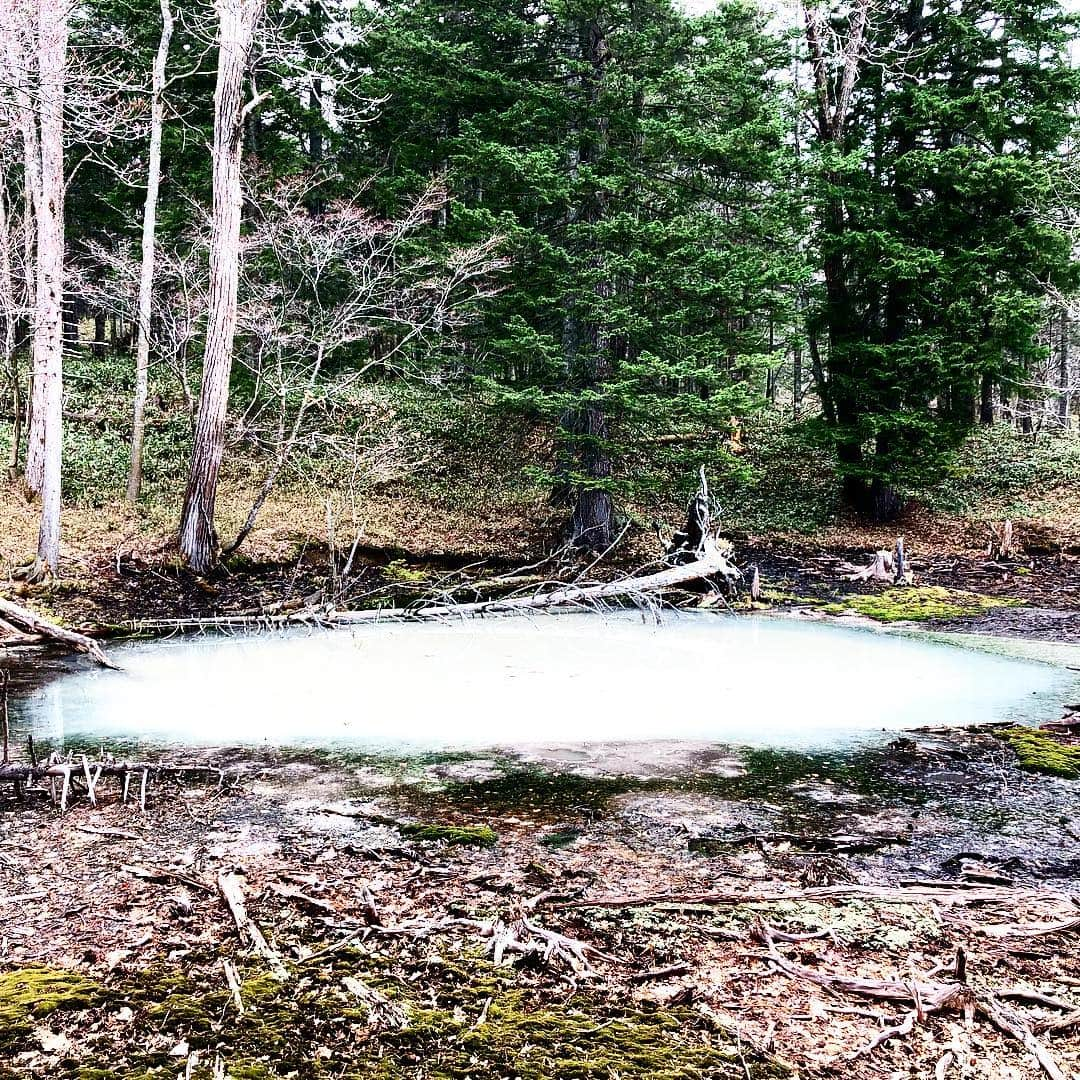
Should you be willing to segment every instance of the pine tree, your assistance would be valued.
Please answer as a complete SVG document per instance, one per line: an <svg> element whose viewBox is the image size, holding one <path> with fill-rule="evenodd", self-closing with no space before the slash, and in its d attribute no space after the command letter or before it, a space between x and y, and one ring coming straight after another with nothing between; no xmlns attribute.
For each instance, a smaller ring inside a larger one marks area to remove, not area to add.
<svg viewBox="0 0 1080 1080"><path fill-rule="evenodd" d="M382 169L375 182L379 197L392 200L437 174L449 184L454 200L435 231L448 240L502 232L515 263L512 285L491 308L475 353L499 406L522 409L548 419L556 429L556 458L535 466L568 503L570 543L601 550L614 538L616 503L645 479L635 465L644 438L675 429L715 430L755 405L759 372L769 360L768 323L782 317L800 264L795 250L784 117L771 73L782 58L755 8L730 3L708 18L689 19L669 0L571 0L498 5L473 0L451 6L421 2L384 7L367 42L376 88L389 99L368 131Z"/></svg>
<svg viewBox="0 0 1080 1080"><path fill-rule="evenodd" d="M1053 224L1058 152L1070 127L1080 84L1065 55L1072 28L1057 5L1039 0L1010 0L991 8L980 1L859 0L843 10L807 9L807 38L814 75L815 164L810 195L817 209L818 249L824 283L809 320L818 386L849 501L862 513L879 521L893 517L902 509L904 485L932 476L975 421L987 386L1016 380L1044 351L1038 340L1047 285L1068 289L1076 278L1066 235ZM823 47L830 18L846 47L831 57Z"/></svg>

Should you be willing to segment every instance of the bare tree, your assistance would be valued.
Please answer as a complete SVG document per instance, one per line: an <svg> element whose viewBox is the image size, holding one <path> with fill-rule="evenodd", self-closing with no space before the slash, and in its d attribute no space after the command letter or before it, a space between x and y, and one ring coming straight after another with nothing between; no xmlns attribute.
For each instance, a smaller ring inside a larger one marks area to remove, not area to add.
<svg viewBox="0 0 1080 1080"><path fill-rule="evenodd" d="M0 96L0 322L2 329L0 356L12 410L12 431L7 466L9 478L14 481L18 476L23 408L22 373L19 357L19 327L24 323L28 305L23 287L26 281L20 272L20 243L18 218L12 214L12 201L17 192L7 179L11 176L13 160L17 157L18 132L10 112Z"/></svg>
<svg viewBox="0 0 1080 1080"><path fill-rule="evenodd" d="M146 197L144 206L142 236L142 257L138 298L136 376L133 410L131 456L126 495L129 504L137 501L142 483L143 451L151 337L150 328L154 278L157 207L160 180L166 64L173 30L173 19L169 0L160 0L162 23L161 33L153 67L150 109L150 131Z"/></svg>
<svg viewBox="0 0 1080 1080"><path fill-rule="evenodd" d="M351 393L373 365L409 377L424 377L414 358L446 342L475 317L481 304L497 292L497 275L507 264L498 254L499 238L456 250L437 260L409 253L408 241L446 205L446 191L432 185L399 219L385 222L351 201L325 207L314 221L310 215L311 193L303 184L281 184L265 199L250 235L247 264L259 268L241 282L240 330L252 346L248 360L260 388L243 423L248 432L267 425L263 416L272 412L269 436L259 439L271 448L271 464L245 521L226 554L235 551L249 534L313 413L317 417L307 435L332 453L349 456L348 439L339 433L348 423L334 414L336 403L356 404ZM323 378L326 364L358 346L366 346L364 357L330 378Z"/></svg>
<svg viewBox="0 0 1080 1080"><path fill-rule="evenodd" d="M189 478L180 522L179 543L181 557L195 572L206 573L213 565L217 543L214 525L215 505L222 457L237 314L242 199L241 172L244 120L260 99L256 97L243 105L243 85L256 27L265 10L265 0L217 0L218 54L213 153L213 229L210 254L210 287L207 335L199 409Z"/></svg>

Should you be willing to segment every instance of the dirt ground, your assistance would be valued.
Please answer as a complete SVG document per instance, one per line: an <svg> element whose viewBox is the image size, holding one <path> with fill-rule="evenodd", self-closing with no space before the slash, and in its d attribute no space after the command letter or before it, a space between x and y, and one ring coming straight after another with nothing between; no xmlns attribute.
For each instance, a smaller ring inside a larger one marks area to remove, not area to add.
<svg viewBox="0 0 1080 1080"><path fill-rule="evenodd" d="M926 733L885 748L824 757L667 746L631 753L624 745L568 755L557 748L517 757L447 755L407 761L220 752L226 784L154 782L145 812L120 802L116 783L104 783L97 809L79 797L62 816L41 794L20 802L0 788L0 1075L83 1078L185 1077L732 1078L779 1076L1006 1080L1078 1074L1080 1063L1080 784L1021 773L992 732ZM232 881L266 944L256 944L222 897Z"/></svg>

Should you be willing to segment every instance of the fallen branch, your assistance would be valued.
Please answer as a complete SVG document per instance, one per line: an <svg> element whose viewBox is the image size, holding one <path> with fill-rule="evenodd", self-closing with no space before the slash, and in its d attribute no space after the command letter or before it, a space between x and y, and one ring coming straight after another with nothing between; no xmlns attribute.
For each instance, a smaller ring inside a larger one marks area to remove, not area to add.
<svg viewBox="0 0 1080 1080"><path fill-rule="evenodd" d="M281 957L267 942L262 932L247 913L240 875L231 872L219 874L217 880L218 890L232 917L238 933L267 964L275 978L282 982L288 981L288 972Z"/></svg>
<svg viewBox="0 0 1080 1080"><path fill-rule="evenodd" d="M331 613L326 617L331 623L348 624L376 621L388 618L443 618L483 614L493 614L523 610L540 610L586 603L598 600L660 592L689 582L705 580L718 575L730 580L739 577L739 572L720 552L713 552L698 560L641 577L631 577L590 586L568 586L545 593L455 605L443 605L414 608L380 609Z"/></svg>
<svg viewBox="0 0 1080 1080"><path fill-rule="evenodd" d="M853 1059L871 1052L888 1039L909 1034L916 1022L933 1013L950 1009L960 1010L970 1019L978 1010L999 1030L1022 1044L1035 1058L1050 1080L1069 1080L1052 1056L1023 1019L1009 1010L993 993L978 995L959 977L951 983L916 980L880 980L827 972L791 961L780 952L776 945L783 935L759 919L754 928L754 936L765 946L767 959L775 970L791 978L809 982L830 990L881 1000L911 1002L914 1007L900 1023L880 1033L868 1044L851 1055Z"/></svg>
<svg viewBox="0 0 1080 1080"><path fill-rule="evenodd" d="M586 898L552 904L552 909L590 908L617 908L671 904L713 906L737 906L755 903L775 903L793 900L817 900L858 897L899 904L933 901L945 905L958 905L997 902L1013 903L1019 899L1049 901L1069 906L1069 898L1063 894L1009 888L1000 886L972 886L962 888L933 885L898 887L848 884L823 886L774 892L686 893L664 893Z"/></svg>
<svg viewBox="0 0 1080 1080"><path fill-rule="evenodd" d="M108 658L97 642L87 636L64 628L8 600L0 599L0 615L7 622L21 628L29 634L53 641L69 649L88 655L98 663L109 668L118 669L117 665Z"/></svg>

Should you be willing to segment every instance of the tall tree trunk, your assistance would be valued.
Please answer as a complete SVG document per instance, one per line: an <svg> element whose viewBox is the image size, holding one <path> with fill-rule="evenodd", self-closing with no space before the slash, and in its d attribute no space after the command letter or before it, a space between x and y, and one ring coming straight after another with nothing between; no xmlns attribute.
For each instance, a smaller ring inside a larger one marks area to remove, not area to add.
<svg viewBox="0 0 1080 1080"><path fill-rule="evenodd" d="M217 542L214 520L217 489L222 458L237 313L242 196L241 171L244 123L253 103L242 105L243 80L257 22L263 10L265 0L216 0L219 35L213 154L213 222L210 253L208 326L199 406L189 478L180 522L179 543L181 557L196 573L207 573L215 563Z"/></svg>
<svg viewBox="0 0 1080 1080"><path fill-rule="evenodd" d="M131 455L126 498L132 505L138 500L142 482L145 429L145 412L148 394L150 338L155 260L155 243L157 208L160 178L166 64L173 30L173 20L169 0L160 0L162 27L152 72L151 119L146 197L144 205L139 295L138 299L136 373L133 414Z"/></svg>
<svg viewBox="0 0 1080 1080"><path fill-rule="evenodd" d="M1071 400L1069 363L1070 355L1070 322L1068 310L1063 308L1060 317L1059 339L1058 346L1058 388L1059 392L1058 407L1058 419L1063 429L1067 429L1069 425Z"/></svg>
<svg viewBox="0 0 1080 1080"><path fill-rule="evenodd" d="M42 213L42 166L39 125L40 96L31 91L31 73L34 67L32 56L37 50L39 13L30 3L16 4L9 0L0 0L0 43L3 47L4 79L11 89L14 116L21 136L23 165L23 233L24 251L23 268L25 305L30 325L28 336L33 334L37 319L30 317L36 308L38 292L36 246L38 223ZM40 492L43 483L44 443L40 421L34 420L34 401L32 393L27 403L27 426L29 431L25 477L28 488L35 493Z"/></svg>
<svg viewBox="0 0 1080 1080"><path fill-rule="evenodd" d="M12 255L13 238L6 189L0 186L0 315L3 321L3 332L2 345L4 361L4 370L7 377L12 406L11 444L9 449L7 467L9 479L14 480L18 477L18 470L22 415L21 374L18 356L18 340L19 306L16 296Z"/></svg>
<svg viewBox="0 0 1080 1080"><path fill-rule="evenodd" d="M614 533L614 502L607 483L614 473L607 445L608 421L602 404L594 401L585 406L574 409L569 426L575 444L578 469L585 480L579 485L568 531L569 544L586 550L601 551L610 546ZM607 152L608 120L601 112L600 95L610 54L603 30L594 20L584 20L581 28L581 53L586 65L582 81L585 118L581 131L582 140L578 164L597 164ZM596 321L579 328L578 347L583 345L578 360L578 380L583 390L593 391L600 389L613 373L615 341ZM605 194L598 190L585 195L582 220L595 225L604 218ZM607 299L614 295L613 283L603 279L596 289L598 298Z"/></svg>
<svg viewBox="0 0 1080 1080"><path fill-rule="evenodd" d="M37 292L33 358L34 370L34 420L41 465L41 520L36 564L28 576L32 581L58 572L59 563L62 449L63 349L64 203L65 187L64 158L64 98L69 25L67 0L38 0L39 125L41 196L37 205Z"/></svg>

